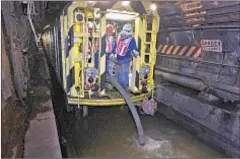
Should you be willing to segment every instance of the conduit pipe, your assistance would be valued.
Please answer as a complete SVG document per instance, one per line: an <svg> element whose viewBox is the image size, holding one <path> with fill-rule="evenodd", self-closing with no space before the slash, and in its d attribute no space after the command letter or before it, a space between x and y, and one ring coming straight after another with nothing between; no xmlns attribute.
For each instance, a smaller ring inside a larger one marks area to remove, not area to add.
<svg viewBox="0 0 240 159"><path fill-rule="evenodd" d="M202 91L205 89L207 89L212 93L222 99L223 99L227 98L221 93L220 95L219 91L224 91L232 94L239 97L240 95L240 89L235 87L229 86L223 84L219 85L220 84L215 84L211 85L199 77L196 76L183 73L176 72L168 69L157 66L155 71L156 75L160 75L161 76L165 79L174 83L176 83L186 87L191 88L195 90Z"/></svg>
<svg viewBox="0 0 240 159"><path fill-rule="evenodd" d="M175 73L168 71L157 68L156 69L155 71L156 75L160 75L161 76L165 79L170 81L184 86L187 87L191 88L195 90L203 91L206 87L206 85L200 80L195 78L191 78L187 76L179 75Z"/></svg>
<svg viewBox="0 0 240 159"><path fill-rule="evenodd" d="M29 1L28 3L27 12L29 22L35 38L35 42L37 47L39 47L39 44L38 43L40 39L39 38L41 37L38 37L37 33L33 24L31 16L33 7L34 7L34 2L33 1Z"/></svg>

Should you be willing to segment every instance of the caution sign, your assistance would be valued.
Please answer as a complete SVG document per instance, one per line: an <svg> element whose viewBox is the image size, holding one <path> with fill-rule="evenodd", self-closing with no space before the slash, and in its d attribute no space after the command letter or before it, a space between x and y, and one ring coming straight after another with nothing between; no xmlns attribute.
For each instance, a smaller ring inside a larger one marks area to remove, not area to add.
<svg viewBox="0 0 240 159"><path fill-rule="evenodd" d="M204 39L202 40L201 41L201 49L205 51L220 52L222 52L222 41L220 40L208 40Z"/></svg>

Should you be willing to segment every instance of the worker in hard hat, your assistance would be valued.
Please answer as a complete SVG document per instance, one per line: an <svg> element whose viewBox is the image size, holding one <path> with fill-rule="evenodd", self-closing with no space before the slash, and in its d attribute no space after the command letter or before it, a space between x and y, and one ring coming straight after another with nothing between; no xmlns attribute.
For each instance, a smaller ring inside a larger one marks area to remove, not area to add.
<svg viewBox="0 0 240 159"><path fill-rule="evenodd" d="M115 65L114 60L114 52L116 45L116 40L114 36L113 37L114 29L113 25L109 24L108 24L106 28L106 33L104 37L103 38L102 44L103 46L102 45L103 50L102 50L106 55L106 66L107 76L113 76L113 73L114 63Z"/></svg>
<svg viewBox="0 0 240 159"><path fill-rule="evenodd" d="M102 55L106 54L106 76L104 76L102 77L102 81L104 84L104 81L108 81L108 77L112 77L113 75L113 71L115 64L115 52L116 42L116 38L114 36L114 26L110 24L109 23L106 27L106 34L103 36L101 44ZM107 89L111 90L114 87L109 83L105 84L107 85L103 84L104 86L105 85Z"/></svg>
<svg viewBox="0 0 240 159"><path fill-rule="evenodd" d="M116 49L115 51L117 55L117 59L116 72L118 82L124 89L129 90L129 77L130 63L132 56L137 57L139 57L139 52L137 47L135 38L133 36L132 28L131 24L125 24L117 39L117 44Z"/></svg>

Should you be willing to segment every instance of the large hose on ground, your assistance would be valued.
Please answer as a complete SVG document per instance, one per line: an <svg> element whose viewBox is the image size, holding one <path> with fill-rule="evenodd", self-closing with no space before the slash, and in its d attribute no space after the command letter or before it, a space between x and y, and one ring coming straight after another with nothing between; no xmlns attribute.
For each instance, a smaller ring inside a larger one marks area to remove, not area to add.
<svg viewBox="0 0 240 159"><path fill-rule="evenodd" d="M138 132L140 145L144 145L145 143L145 135L144 135L142 126L141 121L138 114L136 109L132 102L131 102L129 94L124 90L121 86L113 77L109 77L108 79L112 84L113 86L117 88L117 89L123 97L126 102L128 106L129 107L134 119Z"/></svg>

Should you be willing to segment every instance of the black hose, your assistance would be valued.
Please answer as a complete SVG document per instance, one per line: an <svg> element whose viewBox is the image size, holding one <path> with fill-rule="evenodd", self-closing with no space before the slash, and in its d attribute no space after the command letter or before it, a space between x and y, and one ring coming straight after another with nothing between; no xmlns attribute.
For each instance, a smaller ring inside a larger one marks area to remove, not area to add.
<svg viewBox="0 0 240 159"><path fill-rule="evenodd" d="M140 145L145 145L145 137L142 126L141 121L138 114L136 109L132 102L131 103L130 97L127 93L121 86L113 77L109 77L108 79L116 89L120 92L127 104L130 109L131 112L135 121L135 122L138 132Z"/></svg>

